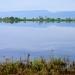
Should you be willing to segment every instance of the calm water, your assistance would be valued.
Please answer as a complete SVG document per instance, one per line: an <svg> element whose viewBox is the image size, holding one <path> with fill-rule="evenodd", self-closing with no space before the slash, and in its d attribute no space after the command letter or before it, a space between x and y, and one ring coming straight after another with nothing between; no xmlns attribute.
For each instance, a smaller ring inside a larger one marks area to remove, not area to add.
<svg viewBox="0 0 75 75"><path fill-rule="evenodd" d="M74 59L75 55L75 24L71 23L51 23L49 24L45 23L41 24L37 23L24 23L10 24L0 23L0 57L6 56L7 57L12 57L12 56L16 57L16 58L21 56L25 56L25 54L30 53L32 57L45 56L45 57L54 56L66 56L71 58Z"/></svg>

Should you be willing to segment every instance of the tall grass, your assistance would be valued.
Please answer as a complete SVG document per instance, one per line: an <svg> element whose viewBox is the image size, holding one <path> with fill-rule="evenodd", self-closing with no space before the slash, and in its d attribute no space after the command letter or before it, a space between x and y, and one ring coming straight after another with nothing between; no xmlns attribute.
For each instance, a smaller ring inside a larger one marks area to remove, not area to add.
<svg viewBox="0 0 75 75"><path fill-rule="evenodd" d="M51 58L48 60L47 60L43 58L36 59L32 60L30 60L30 56L29 54L25 60L22 60L22 59L15 61L11 61L6 59L6 61L2 63L0 63L0 75L75 75L75 62L73 61L70 62L70 61L64 59L58 58Z"/></svg>

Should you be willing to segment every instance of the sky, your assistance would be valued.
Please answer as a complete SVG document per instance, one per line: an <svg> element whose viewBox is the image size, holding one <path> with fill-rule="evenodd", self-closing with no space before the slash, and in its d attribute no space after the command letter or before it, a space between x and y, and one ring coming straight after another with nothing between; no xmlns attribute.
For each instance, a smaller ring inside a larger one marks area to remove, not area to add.
<svg viewBox="0 0 75 75"><path fill-rule="evenodd" d="M15 11L28 10L46 10L55 12L58 11L75 11L75 0L0 0L0 11Z"/></svg>

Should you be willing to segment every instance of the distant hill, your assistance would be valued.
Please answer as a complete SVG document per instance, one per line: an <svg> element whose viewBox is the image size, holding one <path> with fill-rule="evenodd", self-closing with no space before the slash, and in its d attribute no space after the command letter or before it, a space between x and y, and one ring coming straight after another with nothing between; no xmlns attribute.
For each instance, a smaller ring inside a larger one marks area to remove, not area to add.
<svg viewBox="0 0 75 75"><path fill-rule="evenodd" d="M58 17L62 18L69 17L73 17L74 19L75 15L75 11L71 11L57 12L50 12L46 10L34 10L32 11L20 11L6 12L0 12L0 17L4 17L8 16L9 18L9 16L20 17L29 17L27 18L32 17L36 17L41 16L46 17L44 16L51 17L56 17L54 18Z"/></svg>

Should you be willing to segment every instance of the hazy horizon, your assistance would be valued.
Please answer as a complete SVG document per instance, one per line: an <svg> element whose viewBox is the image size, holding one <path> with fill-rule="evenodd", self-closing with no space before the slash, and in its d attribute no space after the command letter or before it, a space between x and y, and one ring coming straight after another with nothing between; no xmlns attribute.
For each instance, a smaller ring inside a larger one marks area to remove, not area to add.
<svg viewBox="0 0 75 75"><path fill-rule="evenodd" d="M34 10L47 10L51 12L55 12L64 11L75 11L75 1L73 0L55 0L57 1L53 0L35 0L37 1L33 0L5 0L7 1L3 0L0 0L0 12L4 12L15 11L21 11Z"/></svg>
<svg viewBox="0 0 75 75"><path fill-rule="evenodd" d="M55 11L43 10L14 10L10 11L0 11L1 12L24 12L35 11L45 11L54 13L63 12L75 12L75 10L73 11L68 11L70 10L66 11L65 10L63 11Z"/></svg>

